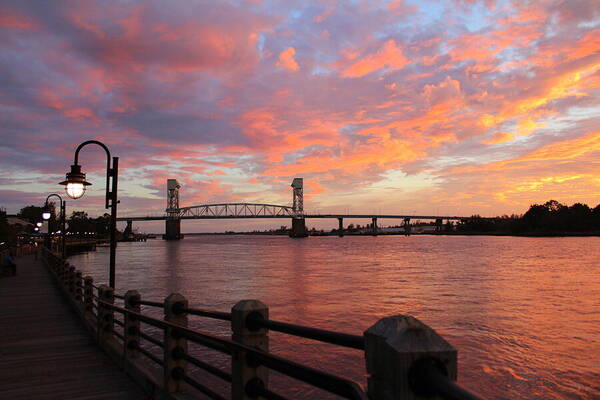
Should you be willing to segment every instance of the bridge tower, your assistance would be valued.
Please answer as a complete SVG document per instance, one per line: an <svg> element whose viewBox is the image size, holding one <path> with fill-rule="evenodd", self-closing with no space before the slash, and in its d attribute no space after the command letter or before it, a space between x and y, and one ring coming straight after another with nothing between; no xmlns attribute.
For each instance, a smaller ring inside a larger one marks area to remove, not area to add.
<svg viewBox="0 0 600 400"><path fill-rule="evenodd" d="M296 238L307 237L308 235L306 228L305 220L303 210L303 178L294 178L291 186L293 189L293 210L294 216L292 219L292 228L290 232L290 237Z"/></svg>
<svg viewBox="0 0 600 400"><path fill-rule="evenodd" d="M179 216L179 192L180 186L176 179L167 179L167 209L166 207L167 218L165 221L165 234L163 235L163 239L168 240L179 240L183 238L183 236L180 231L180 226L181 220Z"/></svg>
<svg viewBox="0 0 600 400"><path fill-rule="evenodd" d="M303 178L294 178L291 186L293 189L293 210L296 215L303 215Z"/></svg>

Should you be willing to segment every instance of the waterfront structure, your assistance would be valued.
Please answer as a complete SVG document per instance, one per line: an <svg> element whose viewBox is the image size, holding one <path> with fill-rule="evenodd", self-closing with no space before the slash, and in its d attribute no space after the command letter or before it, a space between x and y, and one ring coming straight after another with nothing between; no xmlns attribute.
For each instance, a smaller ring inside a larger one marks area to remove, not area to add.
<svg viewBox="0 0 600 400"><path fill-rule="evenodd" d="M181 228L181 221L189 219L226 219L249 218L291 218L292 226L289 237L299 238L308 236L305 219L337 219L339 226L338 233L343 237L344 230L343 219L371 219L371 235L378 235L378 219L403 219L405 235L409 235L411 231L410 220L432 220L436 221L436 231L440 231L444 221L462 221L469 218L462 216L411 215L385 214L343 214L339 213L323 214L305 213L303 198L303 178L294 178L292 185L292 206L257 203L229 203L207 204L179 207L179 191L181 187L175 179L167 179L167 207L165 214L160 216L130 216L117 218L118 221L126 221L127 229L131 231L133 221L151 221L164 220L166 229L163 238L169 240L175 240L182 239Z"/></svg>

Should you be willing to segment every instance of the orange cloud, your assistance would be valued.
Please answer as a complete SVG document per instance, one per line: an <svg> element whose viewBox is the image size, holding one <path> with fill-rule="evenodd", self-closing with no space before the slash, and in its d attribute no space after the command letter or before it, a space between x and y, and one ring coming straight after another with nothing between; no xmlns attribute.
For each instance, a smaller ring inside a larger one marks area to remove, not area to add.
<svg viewBox="0 0 600 400"><path fill-rule="evenodd" d="M575 60L594 55L598 55L600 47L600 27L594 30L589 32L582 37L577 43L574 49L570 49L565 55L567 56L569 60Z"/></svg>
<svg viewBox="0 0 600 400"><path fill-rule="evenodd" d="M340 170L347 174L354 174L362 172L370 167L393 168L416 160L424 156L424 152L408 141L398 139L372 138L367 143L360 145L352 145L340 143L341 148L337 151L330 150L313 153L300 158L297 162L290 164L280 164L264 171L262 175L273 176L291 176L300 174L323 173L333 170Z"/></svg>
<svg viewBox="0 0 600 400"><path fill-rule="evenodd" d="M294 57L296 53L295 49L292 47L290 47L285 50L279 54L277 65L279 67L291 71L296 71L300 68Z"/></svg>
<svg viewBox="0 0 600 400"><path fill-rule="evenodd" d="M462 174L483 171L499 171L531 168L531 163L543 162L564 163L573 161L600 151L600 131L591 133L575 139L561 141L545 145L540 148L522 156L515 158L506 160L498 161L483 165L451 168L444 173L450 174Z"/></svg>
<svg viewBox="0 0 600 400"><path fill-rule="evenodd" d="M404 54L401 47L396 44L395 40L390 39L377 51L364 57L353 63L342 71L341 76L349 78L358 78L383 68L388 68L396 70L402 68L409 63Z"/></svg>
<svg viewBox="0 0 600 400"><path fill-rule="evenodd" d="M520 25L508 22L510 25L505 29L494 30L490 32L462 35L453 40L449 43L452 47L449 54L454 61L460 62L468 60L474 60L480 63L476 66L481 72L486 70L485 64L491 61L504 50L510 47L519 47L524 48L529 46L543 35L543 30L539 24Z"/></svg>
<svg viewBox="0 0 600 400"><path fill-rule="evenodd" d="M245 112L237 123L241 128L245 136L251 143L253 149L266 154L266 161L270 163L281 162L286 153L295 153L309 146L319 145L326 146L335 146L340 136L339 131L347 121L341 122L334 120L328 121L317 116L307 115L301 115L302 121L301 127L290 126L289 121L285 118L291 118L291 116L280 115L273 110L265 109L255 109Z"/></svg>
<svg viewBox="0 0 600 400"><path fill-rule="evenodd" d="M490 145L500 144L509 141L513 139L514 137L511 133L505 132L497 132L493 134L491 138L486 140L482 141L483 144Z"/></svg>
<svg viewBox="0 0 600 400"><path fill-rule="evenodd" d="M532 161L544 161L549 160L562 161L574 159L596 152L600 151L600 131L598 132L594 132L579 138L549 144L543 147L515 160L515 162Z"/></svg>

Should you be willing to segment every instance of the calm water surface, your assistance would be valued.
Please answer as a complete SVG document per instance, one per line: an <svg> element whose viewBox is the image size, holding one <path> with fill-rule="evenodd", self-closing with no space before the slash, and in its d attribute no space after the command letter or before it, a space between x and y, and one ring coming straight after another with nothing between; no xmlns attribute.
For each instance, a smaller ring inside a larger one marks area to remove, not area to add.
<svg viewBox="0 0 600 400"><path fill-rule="evenodd" d="M459 383L488 399L600 399L600 238L540 238L435 236L317 237L293 240L286 237L256 236L189 236L178 242L155 240L144 243L120 243L117 252L117 293L136 288L147 300L160 300L173 291L188 296L191 305L227 312L237 300L255 298L267 304L274 319L360 335L381 317L397 314L412 314L441 333L459 351ZM366 380L362 352L271 333L271 350L276 354L353 379L362 384ZM98 248L98 252L71 256L71 263L94 276L96 282L107 282L108 248ZM275 376L275 387L287 386L297 398L323 398L324 394ZM229 335L229 326L222 322L193 318L193 326L221 335ZM194 353L226 368L228 361L198 348Z"/></svg>

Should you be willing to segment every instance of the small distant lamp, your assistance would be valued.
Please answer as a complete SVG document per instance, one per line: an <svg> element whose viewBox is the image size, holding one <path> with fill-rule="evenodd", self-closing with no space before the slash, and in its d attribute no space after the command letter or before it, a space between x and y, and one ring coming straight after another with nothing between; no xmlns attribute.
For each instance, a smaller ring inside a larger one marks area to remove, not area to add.
<svg viewBox="0 0 600 400"><path fill-rule="evenodd" d="M42 222L37 222L36 225L38 228L42 226Z"/></svg>
<svg viewBox="0 0 600 400"><path fill-rule="evenodd" d="M41 217L45 220L49 220L51 216L49 202L50 197L57 197L60 202L60 222L61 230L56 233L65 232L66 207L66 203L59 194L53 193L48 195L45 202L44 210ZM64 261L66 257L66 240L63 234L61 242L61 255Z"/></svg>

